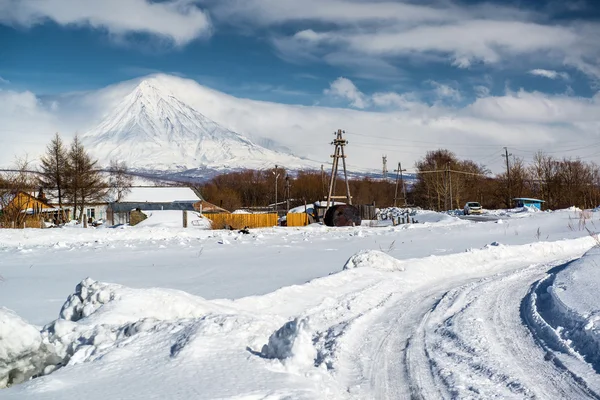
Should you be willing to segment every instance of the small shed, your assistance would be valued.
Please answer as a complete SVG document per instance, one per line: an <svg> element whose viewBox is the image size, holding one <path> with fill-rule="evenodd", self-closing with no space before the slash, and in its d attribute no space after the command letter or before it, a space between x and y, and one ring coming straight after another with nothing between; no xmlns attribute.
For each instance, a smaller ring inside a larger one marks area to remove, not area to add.
<svg viewBox="0 0 600 400"><path fill-rule="evenodd" d="M542 206L542 205L545 201L539 199L527 198L514 198L513 200L515 203L516 207L532 207L541 210Z"/></svg>
<svg viewBox="0 0 600 400"><path fill-rule="evenodd" d="M170 210L178 210L195 211L198 203L202 200L190 187L134 187L118 201L115 201L109 204L107 212L108 219L111 225L130 223L130 211L138 209L143 211Z"/></svg>

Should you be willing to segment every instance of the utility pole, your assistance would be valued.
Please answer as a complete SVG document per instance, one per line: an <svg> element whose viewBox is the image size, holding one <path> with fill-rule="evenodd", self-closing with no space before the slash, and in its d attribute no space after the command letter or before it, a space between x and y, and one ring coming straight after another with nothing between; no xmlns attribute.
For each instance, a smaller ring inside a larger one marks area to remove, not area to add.
<svg viewBox="0 0 600 400"><path fill-rule="evenodd" d="M404 204L406 207L406 192L403 180L403 174L402 176L403 171L406 171L406 169L402 169L401 164L399 161L398 165L398 169L397 169L393 171L397 173L396 178L396 182L394 200L394 207L397 207L397 202L398 186L399 182L401 184L403 189Z"/></svg>
<svg viewBox="0 0 600 400"><path fill-rule="evenodd" d="M449 164L447 163L444 169L444 176L443 174L444 181L444 210L448 210L449 209L448 204L448 166Z"/></svg>
<svg viewBox="0 0 600 400"><path fill-rule="evenodd" d="M277 187L278 187L277 183L279 175L278 171L278 167L279 166L275 165L275 170L273 173L275 177L275 213L278 214L278 194Z"/></svg>
<svg viewBox="0 0 600 400"><path fill-rule="evenodd" d="M386 179L387 179L388 170L387 167L387 155L383 155L382 157L383 167L382 171L383 173L383 178Z"/></svg>
<svg viewBox="0 0 600 400"><path fill-rule="evenodd" d="M507 188L508 190L507 195L508 193L507 202L507 207L510 208L511 206L511 181L510 174L509 157L513 154L509 154L508 151L507 147L504 147L505 152L506 153L501 156L505 157L506 161L507 175Z"/></svg>
<svg viewBox="0 0 600 400"><path fill-rule="evenodd" d="M336 137L331 144L335 146L334 154L330 156L333 158L331 179L330 181L329 190L327 198L327 209L333 204L332 201L337 198L345 198L350 206L352 203L350 192L346 164L346 156L344 152L344 146L348 144L348 141L343 138L343 133L346 133L340 129L335 133ZM346 191L346 196L334 196L340 158L342 160Z"/></svg>
<svg viewBox="0 0 600 400"><path fill-rule="evenodd" d="M321 173L322 191L322 196L325 197L326 191L325 177L324 166L325 165L321 164Z"/></svg>
<svg viewBox="0 0 600 400"><path fill-rule="evenodd" d="M453 196L452 185L451 172L450 165L448 162L448 175L449 181L450 199L450 211L453 207Z"/></svg>
<svg viewBox="0 0 600 400"><path fill-rule="evenodd" d="M290 206L290 184L289 175L286 175L285 179L286 183L286 187L287 211L289 214Z"/></svg>

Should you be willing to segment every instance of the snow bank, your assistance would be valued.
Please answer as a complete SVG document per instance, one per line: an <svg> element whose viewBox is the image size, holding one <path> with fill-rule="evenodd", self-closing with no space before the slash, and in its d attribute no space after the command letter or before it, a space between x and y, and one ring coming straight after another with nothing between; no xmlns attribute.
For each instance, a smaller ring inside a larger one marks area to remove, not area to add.
<svg viewBox="0 0 600 400"><path fill-rule="evenodd" d="M167 289L133 289L114 284L101 283L88 278L77 285L75 292L68 297L60 312L60 318L45 326L41 333L36 331L38 337L51 346L56 358L61 365L72 365L94 360L115 349L118 345L129 337L160 328L179 330L180 321L202 318L209 314L226 315L232 313L227 307L216 305L202 298L179 291Z"/></svg>
<svg viewBox="0 0 600 400"><path fill-rule="evenodd" d="M273 359L278 359L282 361L287 365L300 367L313 365L317 356L317 351L313 344L312 336L309 327L308 319L296 319L288 322L270 336L268 344L264 345L261 351L261 355L266 358Z"/></svg>
<svg viewBox="0 0 600 400"><path fill-rule="evenodd" d="M367 267L387 271L404 271L403 263L399 260L390 256L382 251L372 250L362 250L351 257L346 263L343 268L344 270Z"/></svg>
<svg viewBox="0 0 600 400"><path fill-rule="evenodd" d="M42 374L47 367L53 365L59 361L56 357L52 347L45 343L39 330L25 321L10 310L0 306L0 389L5 387L23 382L36 375Z"/></svg>
<svg viewBox="0 0 600 400"><path fill-rule="evenodd" d="M600 303L598 299L598 288L600 288L600 248L596 247L589 251L582 257L559 269L554 276L550 276L546 290L550 297L546 308L544 317L556 330L560 338L585 357L586 361L592 364L596 370L600 372Z"/></svg>
<svg viewBox="0 0 600 400"><path fill-rule="evenodd" d="M89 325L121 325L149 318L164 321L187 318L197 318L212 312L229 313L228 309L215 304L200 297L191 295L183 291L167 289L134 289L115 284L102 283L87 278L76 286L75 292L69 296L60 313L61 319Z"/></svg>

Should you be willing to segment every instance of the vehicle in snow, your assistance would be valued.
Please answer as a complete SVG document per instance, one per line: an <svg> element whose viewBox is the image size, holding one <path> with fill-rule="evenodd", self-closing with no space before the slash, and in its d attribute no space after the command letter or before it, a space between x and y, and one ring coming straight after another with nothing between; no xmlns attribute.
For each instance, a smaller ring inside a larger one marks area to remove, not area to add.
<svg viewBox="0 0 600 400"><path fill-rule="evenodd" d="M467 202L464 207L464 213L465 215L476 214L482 214L483 210L482 206L477 202Z"/></svg>

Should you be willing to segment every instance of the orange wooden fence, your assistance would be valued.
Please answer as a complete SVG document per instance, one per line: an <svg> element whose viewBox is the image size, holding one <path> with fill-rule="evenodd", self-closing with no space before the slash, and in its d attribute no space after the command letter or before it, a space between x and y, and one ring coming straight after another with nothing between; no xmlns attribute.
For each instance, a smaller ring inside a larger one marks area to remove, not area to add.
<svg viewBox="0 0 600 400"><path fill-rule="evenodd" d="M304 213L288 213L287 216L287 225L288 227L292 227L307 226L309 221L308 218L308 214Z"/></svg>
<svg viewBox="0 0 600 400"><path fill-rule="evenodd" d="M213 222L213 229L223 229L227 227L230 227L234 229L241 229L245 227L252 228L272 227L277 225L277 215L273 213L271 214L203 214L203 216L209 219Z"/></svg>

